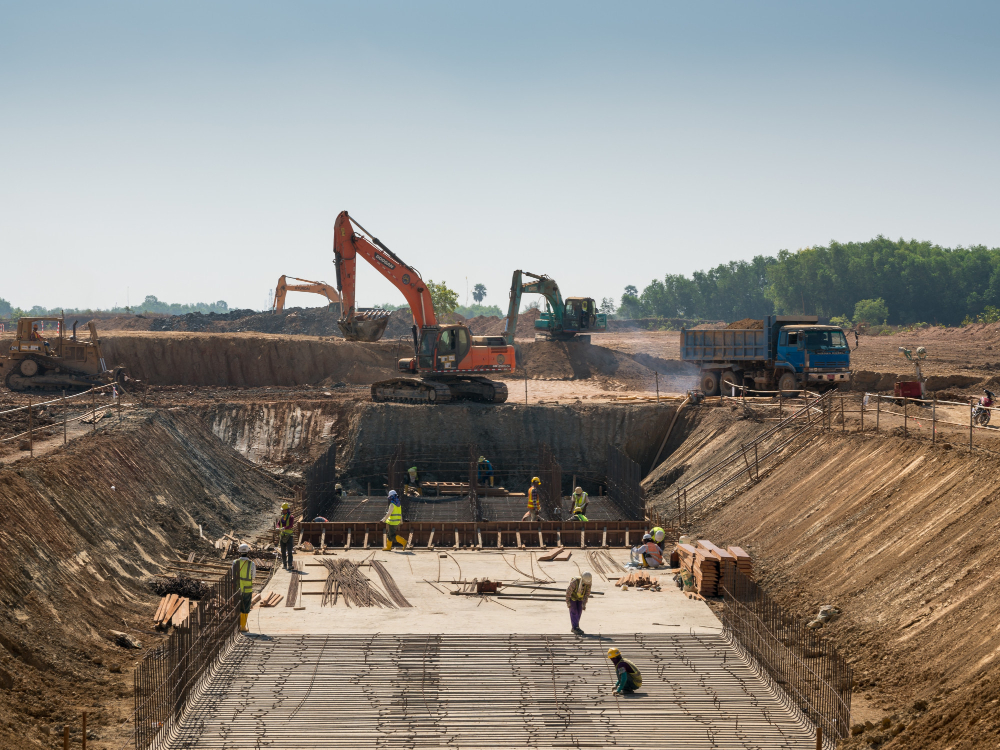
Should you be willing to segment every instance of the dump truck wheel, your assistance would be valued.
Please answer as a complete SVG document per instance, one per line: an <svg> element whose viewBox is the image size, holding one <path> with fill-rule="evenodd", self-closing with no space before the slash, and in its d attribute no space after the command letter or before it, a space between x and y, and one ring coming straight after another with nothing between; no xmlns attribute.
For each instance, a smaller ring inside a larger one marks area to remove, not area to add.
<svg viewBox="0 0 1000 750"><path fill-rule="evenodd" d="M719 394L719 378L718 373L711 371L704 371L701 375L700 386L703 393L707 396L714 396Z"/></svg>
<svg viewBox="0 0 1000 750"><path fill-rule="evenodd" d="M743 380L734 371L730 370L723 373L720 380L720 387L722 395L732 395L734 385L736 388L736 395L742 395Z"/></svg>
<svg viewBox="0 0 1000 750"><path fill-rule="evenodd" d="M794 374L786 372L779 378L778 385L779 391L787 392L799 390L798 384Z"/></svg>

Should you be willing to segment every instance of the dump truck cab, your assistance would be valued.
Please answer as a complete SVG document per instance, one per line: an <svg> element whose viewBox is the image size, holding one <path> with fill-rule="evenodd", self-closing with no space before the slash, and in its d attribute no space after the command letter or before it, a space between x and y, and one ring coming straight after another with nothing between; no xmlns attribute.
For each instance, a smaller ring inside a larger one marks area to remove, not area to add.
<svg viewBox="0 0 1000 750"><path fill-rule="evenodd" d="M114 381L124 382L125 378L122 368L108 370L103 357L95 323L91 320L87 325L89 337L78 336L76 323L70 336L66 336L65 319L61 316L39 316L19 318L15 340L9 345L6 356L0 356L0 378L13 391L76 389L105 384ZM55 324L55 330L44 328L49 323Z"/></svg>
<svg viewBox="0 0 1000 750"><path fill-rule="evenodd" d="M849 350L846 337L841 328L832 326L811 325L809 326L786 326L779 329L777 341L776 362L785 363L792 372L803 373L808 368L812 370L835 370L846 369L849 365Z"/></svg>

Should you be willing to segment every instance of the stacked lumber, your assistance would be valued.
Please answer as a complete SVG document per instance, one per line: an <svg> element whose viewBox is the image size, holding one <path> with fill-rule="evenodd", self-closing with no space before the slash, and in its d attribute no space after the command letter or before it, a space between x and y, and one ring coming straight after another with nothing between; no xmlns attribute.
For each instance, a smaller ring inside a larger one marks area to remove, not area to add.
<svg viewBox="0 0 1000 750"><path fill-rule="evenodd" d="M631 587L638 588L642 590L646 590L661 591L658 579L654 578L649 572L634 570L619 578L615 584L616 586L621 587L624 592Z"/></svg>
<svg viewBox="0 0 1000 750"><path fill-rule="evenodd" d="M742 548L734 546L728 546L727 551L736 558L736 567L738 571L749 578L752 578L752 562L750 557Z"/></svg>
<svg viewBox="0 0 1000 750"><path fill-rule="evenodd" d="M553 551L540 556L536 559L540 562L545 561L551 561L555 560L557 556L561 554L565 551L564 547L560 546Z"/></svg>
<svg viewBox="0 0 1000 750"><path fill-rule="evenodd" d="M734 579L734 574L737 568L735 556L723 549L715 545L710 540L697 540L698 547L705 550L712 556L718 560L719 570L719 577L722 582L731 586Z"/></svg>
<svg viewBox="0 0 1000 750"><path fill-rule="evenodd" d="M681 566L693 575L697 593L703 596L716 596L718 591L719 571L719 559L707 549L687 544L677 544L677 551Z"/></svg>
<svg viewBox="0 0 1000 750"><path fill-rule="evenodd" d="M181 597L176 594L171 594L162 598L159 606L154 616L154 626L158 629L165 629L171 626L176 627L183 625L188 620L190 612L190 600L185 597Z"/></svg>

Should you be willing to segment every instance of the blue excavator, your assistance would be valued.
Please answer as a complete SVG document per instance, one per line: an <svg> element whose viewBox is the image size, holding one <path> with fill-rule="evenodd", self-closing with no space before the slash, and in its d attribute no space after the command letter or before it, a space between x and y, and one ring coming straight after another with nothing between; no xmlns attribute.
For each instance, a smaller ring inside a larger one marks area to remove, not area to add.
<svg viewBox="0 0 1000 750"><path fill-rule="evenodd" d="M512 279L507 317L505 322L504 337L509 345L513 345L522 295L526 293L543 295L546 302L546 308L534 323L535 341L577 341L581 343L590 343L590 334L607 332L607 315L599 312L593 298L579 297L569 297L564 300L557 284L551 277L515 269ZM534 280L525 283L523 276Z"/></svg>

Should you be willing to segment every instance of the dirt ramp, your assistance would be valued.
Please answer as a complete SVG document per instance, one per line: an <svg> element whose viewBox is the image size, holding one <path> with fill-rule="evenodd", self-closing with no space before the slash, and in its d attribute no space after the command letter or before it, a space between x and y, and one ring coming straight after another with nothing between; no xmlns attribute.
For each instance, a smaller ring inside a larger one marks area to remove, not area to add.
<svg viewBox="0 0 1000 750"><path fill-rule="evenodd" d="M127 632L148 648L160 640L147 632L156 599L142 578L192 550L201 555L215 552L208 540L199 538L199 523L207 538L245 527L247 517L257 521L263 512L276 508L280 487L252 469L235 452L215 439L201 420L178 410L161 413L132 414L123 425L103 429L46 457L17 463L0 471L0 624L0 748L54 747L62 722L78 728L80 709L90 710L89 726L102 739L91 746L118 747L131 727L121 723L131 712L132 665L137 654L114 645L105 635L111 629Z"/></svg>
<svg viewBox="0 0 1000 750"><path fill-rule="evenodd" d="M855 708L903 722L905 730L888 745L893 748L975 748L996 746L996 703L1000 698L1000 654L994 633L1000 609L1000 579L994 573L996 550L1000 544L1000 481L994 457L898 438L877 438L826 433L800 449L761 481L699 522L694 532L724 544L740 543L756 558L766 587L805 621L824 603L840 607L844 614L822 630L855 662ZM890 739L870 730L847 747L877 746Z"/></svg>
<svg viewBox="0 0 1000 750"><path fill-rule="evenodd" d="M336 339L244 333L229 334L195 333L135 333L103 336L108 364L123 364L132 376L154 385L226 386L250 387L316 384L325 381L365 384L393 375L392 346L374 347Z"/></svg>

